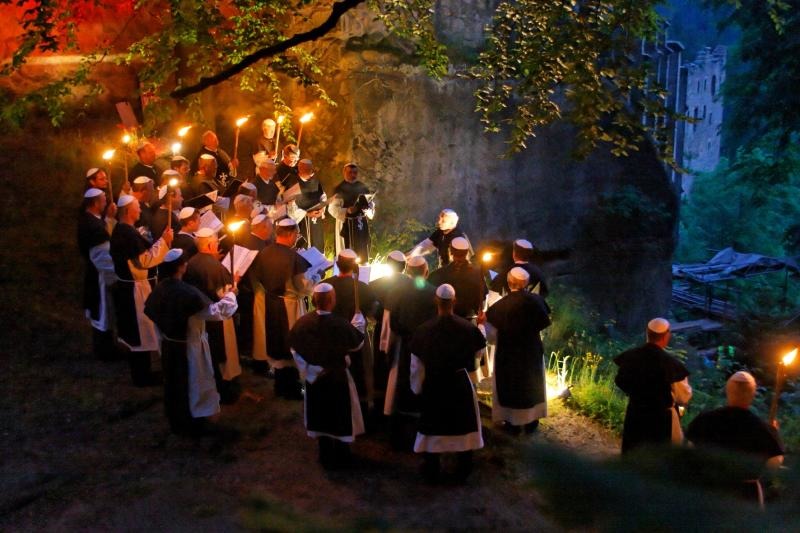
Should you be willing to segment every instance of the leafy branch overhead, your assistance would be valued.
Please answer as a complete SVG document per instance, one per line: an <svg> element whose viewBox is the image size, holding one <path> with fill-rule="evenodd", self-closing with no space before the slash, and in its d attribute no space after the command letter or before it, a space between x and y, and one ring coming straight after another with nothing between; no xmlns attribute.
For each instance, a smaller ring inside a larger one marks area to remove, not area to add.
<svg viewBox="0 0 800 533"><path fill-rule="evenodd" d="M164 120L164 111L174 111L176 98L191 111L201 113L200 93L228 79L246 91L267 88L278 111L289 112L280 92L281 80L288 78L315 92L318 97L333 105L324 88L323 48L312 44L330 33L345 14L365 3L392 36L409 44L420 66L436 78L456 69L477 81L476 109L487 131L508 135L511 151L521 150L541 128L563 118L575 125L582 154L605 141L618 156L632 151L645 134L640 121L643 112L663 114L659 90L646 90L646 68L638 60L639 39L652 35L657 25L654 1L604 0L501 1L487 30L486 48L467 69L448 65L447 49L436 36L434 0L240 0L225 2L186 2L178 0L45 0L16 2L29 7L23 12L21 45L2 75L9 76L22 67L33 52L77 50L75 27L81 16L110 7L133 18L151 17L150 32L131 44L120 60L137 70L141 94L155 97L148 115ZM78 71L30 93L4 107L4 119L18 118L31 103L47 107L55 124L64 118L63 101L81 85L92 85L91 69L99 60L86 61ZM105 50L78 50L85 55L104 54ZM671 146L655 132L656 141Z"/></svg>

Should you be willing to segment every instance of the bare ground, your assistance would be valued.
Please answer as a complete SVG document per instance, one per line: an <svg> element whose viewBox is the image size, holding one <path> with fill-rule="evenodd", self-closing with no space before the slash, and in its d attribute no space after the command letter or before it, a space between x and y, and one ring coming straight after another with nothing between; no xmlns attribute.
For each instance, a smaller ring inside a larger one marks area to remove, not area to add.
<svg viewBox="0 0 800 533"><path fill-rule="evenodd" d="M270 380L244 372L243 385L264 398L259 404L247 398L223 409L223 424L234 432L195 440L170 435L162 411L161 392L159 388L139 389L129 386L125 362L100 363L86 357L35 356L31 364L10 365L4 380L9 384L2 406L4 462L0 501L2 530L58 529L149 530L228 530L244 528L297 529L301 524L315 529L336 528L448 529L453 528L554 530L558 528L540 513L541 501L528 479L522 453L528 441L545 441L565 446L591 457L603 458L615 454L619 446L614 437L594 422L560 405L560 399L552 403L552 414L533 437L512 437L491 428L491 422L484 419L486 447L476 455L476 471L465 486L426 486L416 473L420 459L413 454L393 451L381 433L359 439L353 448L358 460L350 471L326 472L316 463L316 443L303 433L301 403L274 398Z"/></svg>

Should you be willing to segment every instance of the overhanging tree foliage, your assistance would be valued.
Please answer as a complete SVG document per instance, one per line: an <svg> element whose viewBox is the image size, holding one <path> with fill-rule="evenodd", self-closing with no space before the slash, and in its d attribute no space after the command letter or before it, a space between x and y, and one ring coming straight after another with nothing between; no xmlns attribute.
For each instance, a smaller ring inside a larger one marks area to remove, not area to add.
<svg viewBox="0 0 800 533"><path fill-rule="evenodd" d="M654 0L522 0L500 2L487 32L487 47L474 64L459 72L479 81L476 108L487 131L508 135L510 150L519 150L540 128L563 118L575 124L583 153L600 143L609 143L616 154L626 154L645 134L640 119L642 112L662 113L659 87L647 86L646 68L637 60L639 39L652 36L657 24ZM14 3L28 7L20 22L23 30L18 50L1 74L11 77L33 53L75 50L77 27L99 10L112 9L132 19L142 14L158 14L158 26L127 48L122 61L136 67L142 93L161 103L147 108L162 117L176 99L193 114L200 113L198 93L227 79L246 91L269 87L276 110L290 112L280 94L281 80L289 77L333 105L324 88L324 74L313 41L325 36L345 14L366 0L236 0L194 3L183 0L0 0L0 4ZM437 39L433 24L435 0L368 0L367 5L394 36L409 43L420 66L433 76L447 74L446 48ZM76 71L4 105L3 119L17 120L32 103L46 108L55 124L63 120L63 101L79 86L92 85L90 71L113 48L79 51L87 56Z"/></svg>

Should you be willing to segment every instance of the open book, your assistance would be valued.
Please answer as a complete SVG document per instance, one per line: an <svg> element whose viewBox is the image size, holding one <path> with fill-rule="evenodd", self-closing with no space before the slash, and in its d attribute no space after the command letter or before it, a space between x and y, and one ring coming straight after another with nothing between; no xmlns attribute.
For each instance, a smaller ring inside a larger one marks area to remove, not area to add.
<svg viewBox="0 0 800 533"><path fill-rule="evenodd" d="M231 272L231 256L230 251L225 257L222 262L223 266L230 272L233 274L244 275L258 254L258 250L252 250L235 244L233 249L234 257L234 265L235 269Z"/></svg>
<svg viewBox="0 0 800 533"><path fill-rule="evenodd" d="M304 250L298 250L298 254L309 262L310 266L309 271L322 273L322 272L331 268L334 266L334 262L328 259L315 247L311 247Z"/></svg>
<svg viewBox="0 0 800 533"><path fill-rule="evenodd" d="M217 234L224 226L222 222L216 216L210 209L201 215L200 220L200 228L209 228Z"/></svg>

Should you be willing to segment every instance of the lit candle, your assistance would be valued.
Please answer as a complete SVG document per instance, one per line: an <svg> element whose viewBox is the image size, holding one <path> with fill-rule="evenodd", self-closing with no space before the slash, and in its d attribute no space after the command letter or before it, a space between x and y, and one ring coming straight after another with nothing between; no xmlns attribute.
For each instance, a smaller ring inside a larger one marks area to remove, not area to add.
<svg viewBox="0 0 800 533"><path fill-rule="evenodd" d="M176 142L172 144L171 148L173 155L179 155L181 151L182 147L182 145L180 142Z"/></svg>
<svg viewBox="0 0 800 533"><path fill-rule="evenodd" d="M230 255L231 272L235 287L237 283L236 280L236 274L234 268L235 263L234 259L234 255L236 244L236 233L242 226L245 222L243 219L238 221L232 222L227 225L228 230L232 236L233 244L231 248Z"/></svg>
<svg viewBox="0 0 800 533"><path fill-rule="evenodd" d="M115 149L110 149L103 152L102 159L108 163L108 171L107 175L108 183L108 202L111 203L113 202L113 192L111 174L111 161L115 154ZM127 165L126 167L126 181L127 179Z"/></svg>
<svg viewBox="0 0 800 533"><path fill-rule="evenodd" d="M770 408L769 417L770 424L774 425L777 417L778 402L785 379L787 367L795 361L799 349L795 348L783 356L781 361L777 365L775 388Z"/></svg>
<svg viewBox="0 0 800 533"><path fill-rule="evenodd" d="M122 138L123 148L124 169L124 173L125 181L128 182L128 172L127 157L130 145L131 139L132 141L130 134L125 133Z"/></svg>
<svg viewBox="0 0 800 533"><path fill-rule="evenodd" d="M171 228L172 220L172 199L174 195L174 189L178 186L179 182L178 178L173 178L168 181L167 186L168 208L168 215L167 228Z"/></svg>
<svg viewBox="0 0 800 533"><path fill-rule="evenodd" d="M277 123L277 128L275 148L275 159L276 164L278 162L279 152L279 141L281 129L281 126L285 119L285 115L278 116L276 121Z"/></svg>
<svg viewBox="0 0 800 533"><path fill-rule="evenodd" d="M299 121L300 121L300 129L298 134L298 138L297 145L299 151L300 145L301 143L304 124L310 121L313 117L313 112L308 112L301 117Z"/></svg>
<svg viewBox="0 0 800 533"><path fill-rule="evenodd" d="M238 153L239 137L241 126L246 123L249 117L245 116L240 118L236 120L235 125L236 126L235 133L234 158L238 160ZM230 175L234 177L236 176L236 169L235 167L231 169Z"/></svg>

